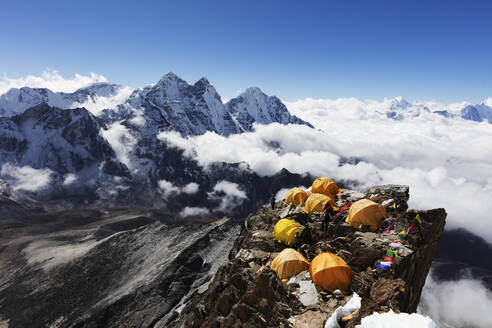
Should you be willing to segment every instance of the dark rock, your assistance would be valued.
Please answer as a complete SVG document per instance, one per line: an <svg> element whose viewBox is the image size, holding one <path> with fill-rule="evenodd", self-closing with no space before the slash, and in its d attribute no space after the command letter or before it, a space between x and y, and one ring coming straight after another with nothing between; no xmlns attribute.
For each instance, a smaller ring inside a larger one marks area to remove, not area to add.
<svg viewBox="0 0 492 328"><path fill-rule="evenodd" d="M404 185L383 185L370 188L367 193L367 198L376 202L381 203L386 200L393 199L395 200L398 212L405 212L408 208L407 202L409 198L409 187Z"/></svg>

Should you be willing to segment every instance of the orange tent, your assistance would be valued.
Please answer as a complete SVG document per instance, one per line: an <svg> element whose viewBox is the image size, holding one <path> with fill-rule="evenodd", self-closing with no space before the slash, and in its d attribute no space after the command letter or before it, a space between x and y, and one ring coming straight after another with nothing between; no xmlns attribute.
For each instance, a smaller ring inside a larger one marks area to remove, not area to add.
<svg viewBox="0 0 492 328"><path fill-rule="evenodd" d="M286 195L284 203L287 205L295 205L299 206L303 204L306 199L308 198L308 194L303 190L299 188L296 187L289 190Z"/></svg>
<svg viewBox="0 0 492 328"><path fill-rule="evenodd" d="M305 257L302 254L291 248L284 248L275 258L272 262L271 267L278 275L282 279L288 279L294 275L305 270L309 269L309 263Z"/></svg>
<svg viewBox="0 0 492 328"><path fill-rule="evenodd" d="M351 284L352 279L354 275L349 266L339 257L332 253L324 252L315 257L311 263L309 269L311 278L316 285L332 292L337 289L344 290L348 290Z"/></svg>
<svg viewBox="0 0 492 328"><path fill-rule="evenodd" d="M339 209L335 207L335 203L333 199L323 194L317 193L312 193L307 199L304 206L304 212L309 214L315 212L323 212L324 209L329 206L333 208L334 210L338 210Z"/></svg>
<svg viewBox="0 0 492 328"><path fill-rule="evenodd" d="M315 180L312 185L311 189L312 193L318 193L326 195L332 198L333 199L335 199L337 194L342 191L334 181L325 177L320 177Z"/></svg>
<svg viewBox="0 0 492 328"><path fill-rule="evenodd" d="M382 205L370 200L366 199L361 199L361 200L354 202L351 206L348 212L348 216L346 222L350 225L356 228L360 228L364 225L370 226L371 230L376 230L381 224L381 220L386 217L389 217L385 209Z"/></svg>

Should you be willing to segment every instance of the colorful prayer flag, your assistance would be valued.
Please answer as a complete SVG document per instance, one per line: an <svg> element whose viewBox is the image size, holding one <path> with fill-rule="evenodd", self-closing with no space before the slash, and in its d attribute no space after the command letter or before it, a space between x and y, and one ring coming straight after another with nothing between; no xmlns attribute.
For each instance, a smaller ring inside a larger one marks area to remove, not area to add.
<svg viewBox="0 0 492 328"><path fill-rule="evenodd" d="M387 250L386 253L386 255L391 257L394 258L396 254L396 251L391 250Z"/></svg>
<svg viewBox="0 0 492 328"><path fill-rule="evenodd" d="M400 238L405 239L407 235L407 232L405 231L401 231L398 235Z"/></svg>
<svg viewBox="0 0 492 328"><path fill-rule="evenodd" d="M387 256L385 257L384 257L383 261L385 262L389 262L394 263L394 261L392 257Z"/></svg>
<svg viewBox="0 0 492 328"><path fill-rule="evenodd" d="M421 223L421 219L418 213L415 218L415 220L419 226L420 226L422 222Z"/></svg>
<svg viewBox="0 0 492 328"><path fill-rule="evenodd" d="M390 244L389 246L393 248L394 247L400 247L402 246L401 242L397 242L395 241L391 243Z"/></svg>
<svg viewBox="0 0 492 328"><path fill-rule="evenodd" d="M386 271L389 270L390 266L389 265L385 265L381 263L379 264L377 264L376 268L381 269Z"/></svg>

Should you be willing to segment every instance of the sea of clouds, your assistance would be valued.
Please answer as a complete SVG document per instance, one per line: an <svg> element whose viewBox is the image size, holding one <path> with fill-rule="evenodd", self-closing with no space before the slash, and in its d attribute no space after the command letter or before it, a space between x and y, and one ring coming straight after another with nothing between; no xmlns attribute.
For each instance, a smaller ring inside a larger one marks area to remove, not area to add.
<svg viewBox="0 0 492 328"><path fill-rule="evenodd" d="M421 111L418 116L410 115L401 120L394 120L386 116L391 100L377 103L348 99L314 101L309 99L286 104L294 114L312 123L316 129L301 126L273 124L256 127L255 131L226 137L209 132L201 136L185 138L174 132L161 132L159 138L186 150L186 154L197 159L204 166L216 161L233 162L243 161L248 163L253 170L262 175L270 175L284 168L296 173L309 172L314 175L330 177L335 180L352 182L358 188L363 189L374 185L392 183L410 185L410 207L422 209L444 207L448 213L447 228L463 227L488 240L492 234L492 227L489 223L489 215L492 211L492 159L492 149L489 145L492 138L492 124L469 121L458 118L449 119L431 112Z"/></svg>

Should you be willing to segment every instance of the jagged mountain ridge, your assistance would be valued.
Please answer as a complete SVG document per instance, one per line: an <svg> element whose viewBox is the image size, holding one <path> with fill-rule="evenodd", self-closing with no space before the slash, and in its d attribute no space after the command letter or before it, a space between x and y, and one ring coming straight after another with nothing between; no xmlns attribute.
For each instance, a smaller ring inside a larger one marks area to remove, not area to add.
<svg viewBox="0 0 492 328"><path fill-rule="evenodd" d="M226 136L232 134L253 130L253 123L268 124L276 122L283 124L302 124L312 127L312 125L290 114L285 105L277 97L265 95L259 88L249 88L239 96L223 104L220 96L207 79L203 78L191 85L177 76L173 73L168 73L159 80L155 85L134 91L126 102L111 110L105 111L105 116L109 121L122 120L129 122L134 126L143 128L147 131L164 130L176 130L185 136L192 135L200 135L210 131Z"/></svg>
<svg viewBox="0 0 492 328"><path fill-rule="evenodd" d="M0 116L4 116L8 117L20 114L27 109L44 103L56 107L65 109L70 108L79 107L83 104L89 101L94 101L98 97L110 97L116 95L122 87L118 85L104 82L99 82L86 87L81 88L71 93L59 92L54 92L46 88L32 88L28 87L16 88L12 88L0 96Z"/></svg>
<svg viewBox="0 0 492 328"><path fill-rule="evenodd" d="M186 207L197 208L215 215L225 214L220 193L214 190L215 186L224 181L244 193L244 199L230 199L231 204L226 210L234 210L239 216L248 213L263 202L275 188L281 189L289 184L306 184L312 177L293 174L285 170L269 177L260 177L244 164L215 163L208 168L203 168L194 160L183 154L183 150L167 145L151 133L140 136L131 153L133 163L147 163L135 171L129 169L127 165L121 162L108 142L100 133L105 125L104 121L82 108L65 110L41 104L11 118L0 117L0 171L2 178L10 182L17 197L28 196L41 201L50 209L100 207L126 207L130 206L160 208L179 213ZM32 175L35 181L40 174L46 177L48 186L36 188L27 179ZM198 186L195 192L181 192L182 188L190 184ZM170 191L161 188L159 183L164 180L172 184ZM128 131L136 136L137 131Z"/></svg>
<svg viewBox="0 0 492 328"><path fill-rule="evenodd" d="M309 123L302 120L291 114L282 102L277 97L265 95L259 88L254 87L247 89L244 93L224 104L212 84L205 77L191 85L171 72L162 77L156 84L139 89L133 91L128 98L121 98L121 103L115 103L113 107L90 110L93 114L102 116L103 120L107 123L123 120L130 120L137 125L143 125L143 120L151 122L145 126L164 130L171 129L179 132L183 135L199 135L209 131L224 135L252 131L254 122L261 124L267 124L275 122L283 124L303 124L312 127ZM13 88L0 96L0 116L9 117L20 114L28 108L44 103L56 107L65 109L79 107L90 102L94 103L97 98L105 98L114 97L123 87L115 84L105 83L96 83L87 87L81 88L72 93L54 92L45 88L36 88L24 87L19 89ZM103 102L98 106L111 105Z"/></svg>
<svg viewBox="0 0 492 328"><path fill-rule="evenodd" d="M45 103L60 103L69 107L90 97L112 96L117 90L117 86L102 83L79 90L72 94L54 93L46 89L24 88L10 91L3 95L0 103L16 106L4 111L14 115L0 115L0 176L11 183L15 191L22 191L39 200L64 202L63 206L97 206L98 202L110 202L112 206L125 205L129 206L164 207L170 203L173 210L179 211L186 207L203 207L218 206L218 201L208 194L215 194L214 186L222 180L242 186L246 193L245 206L240 212L248 212L271 191L257 188L266 181L272 182L276 177L263 179L243 165L216 163L213 170L208 170L200 166L195 160L183 155L183 151L167 144L158 138L159 132L173 130L185 135L197 135L210 131L224 135L253 130L253 123L310 124L292 116L278 98L267 96L257 88L252 88L231 102L224 104L213 86L204 77L191 86L172 72L163 76L157 84L134 91L124 103L114 108L95 113L83 108L59 108ZM17 181L27 174L43 174L49 182L49 187L35 190L24 183L19 188ZM198 195L178 192L189 183L199 185ZM159 186L162 180L171 181L174 192L170 194ZM43 102L22 112L23 107L37 102ZM293 175L300 182L304 177ZM33 172L30 168L43 171ZM285 176L281 171L279 177Z"/></svg>

